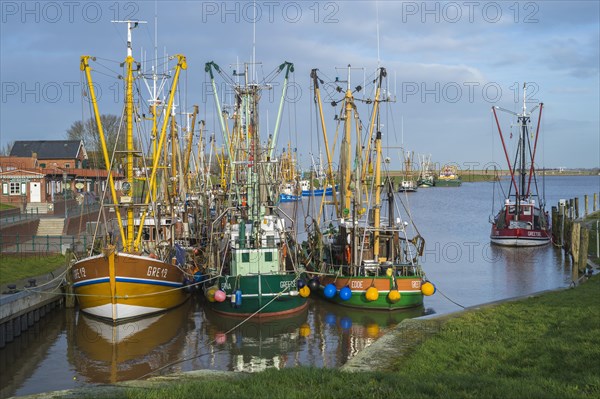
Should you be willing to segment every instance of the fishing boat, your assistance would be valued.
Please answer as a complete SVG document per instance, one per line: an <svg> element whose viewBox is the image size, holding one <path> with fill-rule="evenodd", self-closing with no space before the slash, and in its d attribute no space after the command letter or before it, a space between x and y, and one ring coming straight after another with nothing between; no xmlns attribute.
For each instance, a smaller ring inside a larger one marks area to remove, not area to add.
<svg viewBox="0 0 600 399"><path fill-rule="evenodd" d="M280 185L277 179L278 160L273 157L282 115L285 95L288 85L289 75L293 70L293 64L285 62L274 71L271 80L265 80L258 83L250 80L247 63L243 74L245 82L241 84L234 83L214 61L206 64L206 70L210 75L215 98L216 107L222 129L228 161L227 169L230 182L223 209L213 224L211 235L211 244L213 258L208 266L205 293L209 306L213 311L230 316L251 317L272 317L288 315L306 309L309 288L299 289L297 285L300 274L295 253L295 232L286 226L286 222L294 223L278 205ZM259 119L259 100L263 89L272 83L272 79L281 73L285 75L275 128L266 145L261 143ZM215 72L221 75L226 82L230 82L236 99L233 115L233 128L229 130L228 121L224 119L216 90Z"/></svg>
<svg viewBox="0 0 600 399"><path fill-rule="evenodd" d="M297 160L295 155L296 149L293 152L289 143L288 144L288 149L283 151L279 160L279 178L281 182L280 187L279 202L292 202L301 200L302 195L299 181L298 183Z"/></svg>
<svg viewBox="0 0 600 399"><path fill-rule="evenodd" d="M414 154L408 151L403 152L404 162L404 173L398 189L399 192L413 192L417 191L418 184L413 178L413 173L412 166L413 162Z"/></svg>
<svg viewBox="0 0 600 399"><path fill-rule="evenodd" d="M492 224L490 238L492 243L497 245L518 247L547 245L551 240L551 230L548 213L545 209L545 200L539 197L538 182L535 164L535 159L540 129L540 125L543 107L543 103L539 103L528 113L526 101L526 83L523 87L523 105L521 113L515 113L497 106L492 107L494 117L501 140L510 175L510 184L502 205L495 217L489 219ZM501 129L496 110L507 112L517 117L519 132L517 148L513 163L511 163L504 136ZM531 115L538 107L539 109L535 139L532 147L530 132Z"/></svg>
<svg viewBox="0 0 600 399"><path fill-rule="evenodd" d="M345 125L341 128L344 133L340 150L340 194L333 197L336 218L319 225L314 221L311 227L309 239L304 246L309 248L307 270L313 277L307 284L318 291L327 299L340 305L362 309L379 310L394 310L422 306L424 295L431 295L434 290L433 284L428 282L418 261L424 250L425 241L418 232L409 214L402 216L398 208L391 178L383 166L379 113L380 103L388 101L388 97L381 94L382 83L386 75L386 68L379 68L374 81L374 98L365 101L373 106L367 137L354 144L356 156L352 157L352 127L360 119L350 84L350 70L349 66L347 85L338 120ZM313 69L313 85L320 115L324 110L320 101L319 80ZM385 208L381 193L387 194L387 218L381 216ZM366 173L370 159L374 167L373 174ZM329 146L325 145L329 160L331 157ZM327 129L323 123L322 130L325 138Z"/></svg>
<svg viewBox="0 0 600 399"><path fill-rule="evenodd" d="M310 197L311 196L317 197L322 196L332 196L334 191L332 184L327 183L326 176L322 165L321 154L319 157L319 164L315 166L314 156L313 158L311 153L312 166L311 173L310 172L311 179L309 180L304 179L300 181L302 196Z"/></svg>
<svg viewBox="0 0 600 399"><path fill-rule="evenodd" d="M462 181L458 173L456 166L452 165L446 165L442 167L442 168L435 181L434 185L437 187L457 187L461 185Z"/></svg>
<svg viewBox="0 0 600 399"><path fill-rule="evenodd" d="M431 170L431 155L427 156L423 155L421 157L421 161L419 177L417 181L418 188L427 188L435 186L434 176Z"/></svg>
<svg viewBox="0 0 600 399"><path fill-rule="evenodd" d="M134 70L138 66L132 55L132 31L141 21L117 21L127 23L127 55L124 62L125 101L124 122L127 147L125 151L109 155L91 73L91 63L96 58L85 55L81 57L80 68L85 75L87 83L87 94L91 102L108 177L108 181L102 197L101 215L104 219L102 230L94 235L94 245L84 257L71 265L72 286L82 312L114 322L145 316L164 311L181 305L189 297L184 287L189 273L185 251L175 240L184 230L183 222L177 213L178 206L172 200L168 206L157 201L158 191L158 173L161 164L170 162L162 156L167 134L170 112L163 112L161 132L154 131L157 141L152 161L146 166L144 152L134 148L134 119L138 119L134 98ZM172 109L180 72L188 67L184 55L177 55L166 110ZM148 184L144 195L134 189L134 164L138 164L138 170L145 170L144 182ZM121 156L125 171L125 181L114 182L112 172ZM158 112L153 107L154 119ZM170 176L163 176L166 181Z"/></svg>

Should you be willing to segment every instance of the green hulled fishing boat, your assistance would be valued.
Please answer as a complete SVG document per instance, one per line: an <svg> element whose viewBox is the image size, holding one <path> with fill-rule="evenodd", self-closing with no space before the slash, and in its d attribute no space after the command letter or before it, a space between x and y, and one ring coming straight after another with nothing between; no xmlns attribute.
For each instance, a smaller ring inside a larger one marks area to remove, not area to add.
<svg viewBox="0 0 600 399"><path fill-rule="evenodd" d="M205 293L211 309L222 314L245 317L254 316L260 317L288 315L305 309L310 291L307 287L298 288L299 275L295 253L295 233L286 226L286 220L293 221L277 206L280 192L277 167L279 163L274 157L274 150L280 125L289 73L293 72L293 64L286 62L280 65L270 76L285 75L275 130L266 143L261 142L259 120L259 100L263 88L272 87L271 81L251 82L247 64L244 72L236 76L244 76L245 83L239 85L223 73L218 65L212 62L206 65L206 70L210 75L223 134L227 161L224 173L227 177L228 184L220 213L213 223L211 235L212 258L209 267ZM231 113L232 125L231 129L219 102L214 76L215 72L219 73L235 94L235 104Z"/></svg>
<svg viewBox="0 0 600 399"><path fill-rule="evenodd" d="M354 156L352 149L352 127L359 125L360 118L350 83L350 70L349 66L347 84L338 121L345 126L336 128L344 132L340 148L340 193L335 195L333 203L336 217L321 224L313 223L306 247L310 248L308 257L307 268L314 278L308 282L310 287L318 290L327 299L340 305L357 308L375 310L392 310L416 307L422 305L424 295L431 295L434 291L433 285L426 280L424 272L418 262L423 252L425 242L418 232L408 212L403 216L397 206L397 199L387 165L389 159L383 161L379 115L380 104L389 100L381 92L386 70L380 67L373 81L375 97L364 101L373 105L366 135L354 143ZM313 81L319 112L322 112L319 89L319 81L313 69ZM381 197L384 190L387 195L387 210ZM330 164L331 158L329 147L325 144ZM373 166L373 171L368 171L367 165ZM326 129L323 123L322 129L325 137ZM408 204L402 204L405 211ZM340 87L337 92L344 92Z"/></svg>

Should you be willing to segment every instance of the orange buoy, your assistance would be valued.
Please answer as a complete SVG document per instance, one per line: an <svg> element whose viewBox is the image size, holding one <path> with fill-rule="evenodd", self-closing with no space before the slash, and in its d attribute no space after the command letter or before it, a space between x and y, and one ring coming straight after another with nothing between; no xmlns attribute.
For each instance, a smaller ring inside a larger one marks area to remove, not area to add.
<svg viewBox="0 0 600 399"><path fill-rule="evenodd" d="M427 281L428 282L423 283L421 287L421 292L426 296L430 296L434 294L436 289L435 290L435 286L431 283Z"/></svg>
<svg viewBox="0 0 600 399"><path fill-rule="evenodd" d="M395 303L399 301L401 297L401 296L400 292L396 289L392 289L388 294L388 298L390 302Z"/></svg>
<svg viewBox="0 0 600 399"><path fill-rule="evenodd" d="M367 300L370 301L374 301L378 299L379 295L378 289L372 286L368 288L365 294Z"/></svg>

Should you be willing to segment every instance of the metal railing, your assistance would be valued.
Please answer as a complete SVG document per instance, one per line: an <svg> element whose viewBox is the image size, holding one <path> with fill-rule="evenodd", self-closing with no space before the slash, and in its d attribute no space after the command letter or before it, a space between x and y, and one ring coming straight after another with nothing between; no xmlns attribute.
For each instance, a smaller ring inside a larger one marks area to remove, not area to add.
<svg viewBox="0 0 600 399"><path fill-rule="evenodd" d="M20 234L9 235L5 234L0 234L0 252L4 254L63 254L68 250L79 252L84 251L91 242L91 238L87 235L75 236L28 235Z"/></svg>
<svg viewBox="0 0 600 399"><path fill-rule="evenodd" d="M9 215L3 216L0 220L0 224L5 225L22 221L23 220L31 220L39 218L39 213L37 208L24 212L16 213Z"/></svg>

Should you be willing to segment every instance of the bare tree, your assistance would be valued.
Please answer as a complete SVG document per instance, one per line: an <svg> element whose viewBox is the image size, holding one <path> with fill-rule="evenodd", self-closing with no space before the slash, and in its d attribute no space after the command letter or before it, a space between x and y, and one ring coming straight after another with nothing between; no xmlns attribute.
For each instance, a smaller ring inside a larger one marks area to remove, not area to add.
<svg viewBox="0 0 600 399"><path fill-rule="evenodd" d="M72 140L82 140L88 152L89 166L93 168L105 168L105 164L96 121L93 117L85 121L77 121L73 123L66 133L67 139ZM119 133L120 119L118 116L110 114L100 116L103 129L109 154L112 154L116 143L116 150L126 150L126 137L124 132Z"/></svg>
<svg viewBox="0 0 600 399"><path fill-rule="evenodd" d="M10 153L14 144L14 141L11 141L6 143L5 142L4 146L0 147L0 156L8 156Z"/></svg>

